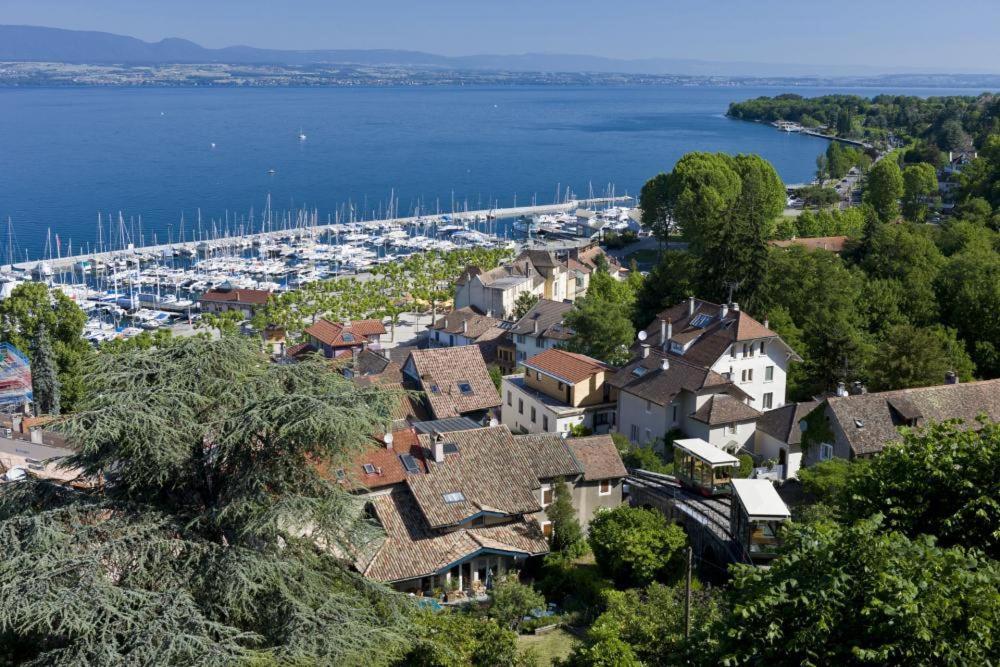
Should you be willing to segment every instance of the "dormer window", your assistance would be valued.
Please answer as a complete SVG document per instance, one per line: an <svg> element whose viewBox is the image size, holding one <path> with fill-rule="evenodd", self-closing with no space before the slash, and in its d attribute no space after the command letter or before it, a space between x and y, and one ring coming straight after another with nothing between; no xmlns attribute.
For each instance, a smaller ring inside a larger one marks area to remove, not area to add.
<svg viewBox="0 0 1000 667"><path fill-rule="evenodd" d="M432 394L440 394L440 389L438 385L437 384L433 384L430 386L430 390Z"/></svg>
<svg viewBox="0 0 1000 667"><path fill-rule="evenodd" d="M349 343L354 341L354 337L351 333L347 333L345 332L342 336L344 342L348 342Z"/></svg>

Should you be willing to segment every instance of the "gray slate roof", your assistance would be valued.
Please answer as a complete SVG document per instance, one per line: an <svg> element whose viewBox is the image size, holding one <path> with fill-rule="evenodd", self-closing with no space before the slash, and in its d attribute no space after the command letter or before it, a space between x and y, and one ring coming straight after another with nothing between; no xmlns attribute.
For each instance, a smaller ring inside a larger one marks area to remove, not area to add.
<svg viewBox="0 0 1000 667"><path fill-rule="evenodd" d="M796 445L801 443L801 430L798 423L803 419L819 405L818 400L799 403L790 403L775 409L763 412L757 422L757 428L780 441L790 445Z"/></svg>

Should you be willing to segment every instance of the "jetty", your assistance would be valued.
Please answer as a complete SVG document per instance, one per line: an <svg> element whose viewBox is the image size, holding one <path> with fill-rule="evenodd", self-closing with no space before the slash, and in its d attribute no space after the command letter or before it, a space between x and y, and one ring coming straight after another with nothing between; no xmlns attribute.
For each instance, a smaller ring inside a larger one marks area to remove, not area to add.
<svg viewBox="0 0 1000 667"><path fill-rule="evenodd" d="M7 265L15 271L30 272L42 264L55 273L73 270L80 262L92 265L109 263L119 260L134 260L139 254L151 257L180 252L209 254L219 251L281 240L312 238L341 229L345 222L333 222L246 234L227 235L216 238L174 242L163 244L139 246L129 244L125 247L105 251L43 258ZM497 208L449 213L389 218L365 221L392 228L443 223L464 225L489 220L562 213L601 206L611 206L632 201L630 196L613 196L571 200L559 203L502 208Z"/></svg>

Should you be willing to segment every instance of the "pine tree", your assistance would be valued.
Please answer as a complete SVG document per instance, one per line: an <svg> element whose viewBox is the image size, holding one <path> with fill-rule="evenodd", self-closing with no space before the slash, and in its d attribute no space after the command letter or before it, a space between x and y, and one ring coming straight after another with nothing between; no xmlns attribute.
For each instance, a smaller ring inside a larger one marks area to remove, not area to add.
<svg viewBox="0 0 1000 667"><path fill-rule="evenodd" d="M547 516L552 523L552 535L550 539L550 547L552 551L566 553L572 556L580 555L584 547L583 533L572 502L571 490L565 481L561 478L554 483L554 501L546 510Z"/></svg>
<svg viewBox="0 0 1000 667"><path fill-rule="evenodd" d="M32 341L31 352L31 367L34 398L37 414L60 415L60 386L57 366L50 339L45 324L40 322L35 336Z"/></svg>
<svg viewBox="0 0 1000 667"><path fill-rule="evenodd" d="M395 396L376 388L358 388L318 360L291 365L272 365L252 340L232 336L213 340L193 336L161 348L97 355L86 371L84 401L58 426L77 452L66 465L101 483L77 491L36 479L0 486L0 583L0 654L16 664L172 664L226 665L249 662L265 664L376 665L389 663L404 648L409 606L400 596L351 572L343 562L364 551L380 537L360 501L322 474L316 462L335 463L351 455L388 419Z"/></svg>

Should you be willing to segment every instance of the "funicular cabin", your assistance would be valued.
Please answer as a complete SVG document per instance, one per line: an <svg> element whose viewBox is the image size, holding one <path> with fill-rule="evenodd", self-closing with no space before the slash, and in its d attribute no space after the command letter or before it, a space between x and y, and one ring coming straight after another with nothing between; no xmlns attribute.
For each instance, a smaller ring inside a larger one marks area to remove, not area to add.
<svg viewBox="0 0 1000 667"><path fill-rule="evenodd" d="M790 519L790 511L779 495L771 481L764 479L735 479L731 482L733 501L731 516L731 532L744 554L752 562L766 561L774 558L780 545L779 532L782 524Z"/></svg>
<svg viewBox="0 0 1000 667"><path fill-rule="evenodd" d="M697 438L674 440L674 453L675 475L684 485L703 495L710 496L720 495L728 493L734 468L738 468L739 460L733 455Z"/></svg>

